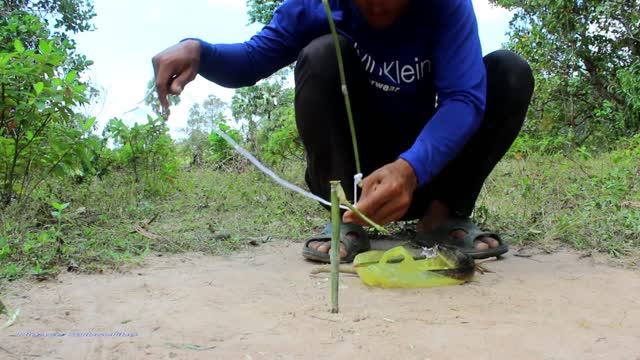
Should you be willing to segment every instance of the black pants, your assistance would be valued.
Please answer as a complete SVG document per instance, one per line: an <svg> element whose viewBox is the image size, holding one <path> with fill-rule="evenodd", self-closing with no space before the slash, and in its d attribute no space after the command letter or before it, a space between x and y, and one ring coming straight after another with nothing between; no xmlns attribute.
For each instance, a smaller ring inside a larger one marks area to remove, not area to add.
<svg viewBox="0 0 640 360"><path fill-rule="evenodd" d="M532 72L527 62L512 52L501 50L487 55L484 60L487 71L487 102L484 121L462 151L431 181L416 191L409 210L402 220L418 219L424 214L433 200L440 200L459 216L470 216L484 182L497 163L502 158L517 136L525 118L534 87ZM307 159L306 181L313 194L329 199L329 180L341 180L347 194L351 199L353 178L356 171L352 142L343 99L334 44L329 34L316 39L300 52L295 70L295 109L297 126L305 148ZM352 45L343 37L341 43L353 113L362 170L365 177L377 169L397 159L400 154L410 148L430 117L415 119L409 129L399 130L376 110L370 95L374 89L369 85L365 71Z"/></svg>

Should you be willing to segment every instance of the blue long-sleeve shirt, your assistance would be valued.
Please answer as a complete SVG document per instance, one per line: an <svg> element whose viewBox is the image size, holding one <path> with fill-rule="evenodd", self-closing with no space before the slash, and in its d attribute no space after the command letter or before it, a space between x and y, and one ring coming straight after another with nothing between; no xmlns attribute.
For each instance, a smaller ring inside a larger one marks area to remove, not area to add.
<svg viewBox="0 0 640 360"><path fill-rule="evenodd" d="M470 0L412 0L410 7L394 25L380 31L369 27L352 0L329 0L339 33L352 41L369 76L370 85L375 88L376 103L381 105L388 116L399 126L421 114L433 114L437 94L437 109L412 146L400 155L414 168L419 186L425 185L459 152L479 125L484 115L486 92L486 74L474 11ZM202 46L200 75L222 86L234 88L251 85L295 61L299 53L310 41L329 32L328 20L322 2L318 0L286 0L275 12L272 21L247 42L234 44L213 44L200 40ZM425 93L434 95L422 98Z"/></svg>

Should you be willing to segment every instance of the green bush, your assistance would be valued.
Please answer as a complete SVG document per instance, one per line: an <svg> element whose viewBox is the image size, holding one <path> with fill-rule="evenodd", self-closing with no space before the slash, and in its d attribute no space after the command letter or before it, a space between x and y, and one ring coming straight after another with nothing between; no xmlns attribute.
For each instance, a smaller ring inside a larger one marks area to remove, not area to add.
<svg viewBox="0 0 640 360"><path fill-rule="evenodd" d="M104 136L114 141L115 149L105 149L105 155L113 161L113 165L131 172L136 182L144 182L150 190L156 192L160 191L164 183L173 183L178 169L178 161L174 144L169 134L169 130L163 119L148 116L146 125L136 123L129 128L121 119L111 119L104 130Z"/></svg>
<svg viewBox="0 0 640 360"><path fill-rule="evenodd" d="M63 38L50 36L43 21L35 16L22 13L0 19L0 43L6 44L8 38L14 38L16 30L30 41L24 42L17 38L12 43L10 48L3 48L0 54L0 147L0 207L5 207L13 201L19 201L26 197L45 179L51 175L66 176L76 176L92 165L85 148L97 145L87 137L95 119L86 119L74 113L74 107L86 103L88 87L79 80L78 73L92 63L88 61L77 62L73 55L73 45Z"/></svg>

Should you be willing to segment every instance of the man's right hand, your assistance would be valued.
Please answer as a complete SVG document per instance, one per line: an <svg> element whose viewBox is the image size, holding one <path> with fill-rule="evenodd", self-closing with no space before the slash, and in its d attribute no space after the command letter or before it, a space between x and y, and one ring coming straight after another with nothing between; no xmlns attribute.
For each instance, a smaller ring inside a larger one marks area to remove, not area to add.
<svg viewBox="0 0 640 360"><path fill-rule="evenodd" d="M200 43L195 40L186 40L166 49L153 57L152 61L155 75L155 84L162 107L166 109L169 105L167 99L167 95L179 95L187 84L195 78L198 73L200 64Z"/></svg>

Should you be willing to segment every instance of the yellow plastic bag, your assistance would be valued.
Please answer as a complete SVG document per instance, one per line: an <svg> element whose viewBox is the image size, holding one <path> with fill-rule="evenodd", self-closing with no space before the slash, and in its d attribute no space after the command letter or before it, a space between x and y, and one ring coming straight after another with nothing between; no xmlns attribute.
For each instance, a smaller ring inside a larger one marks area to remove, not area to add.
<svg viewBox="0 0 640 360"><path fill-rule="evenodd" d="M462 284L464 281L456 279L432 272L432 270L446 270L453 269L453 265L439 253L433 258L414 260L413 255L401 245L386 251L371 251L359 254L354 260L354 266L359 276L365 284L376 287L391 288L420 288L456 285Z"/></svg>

